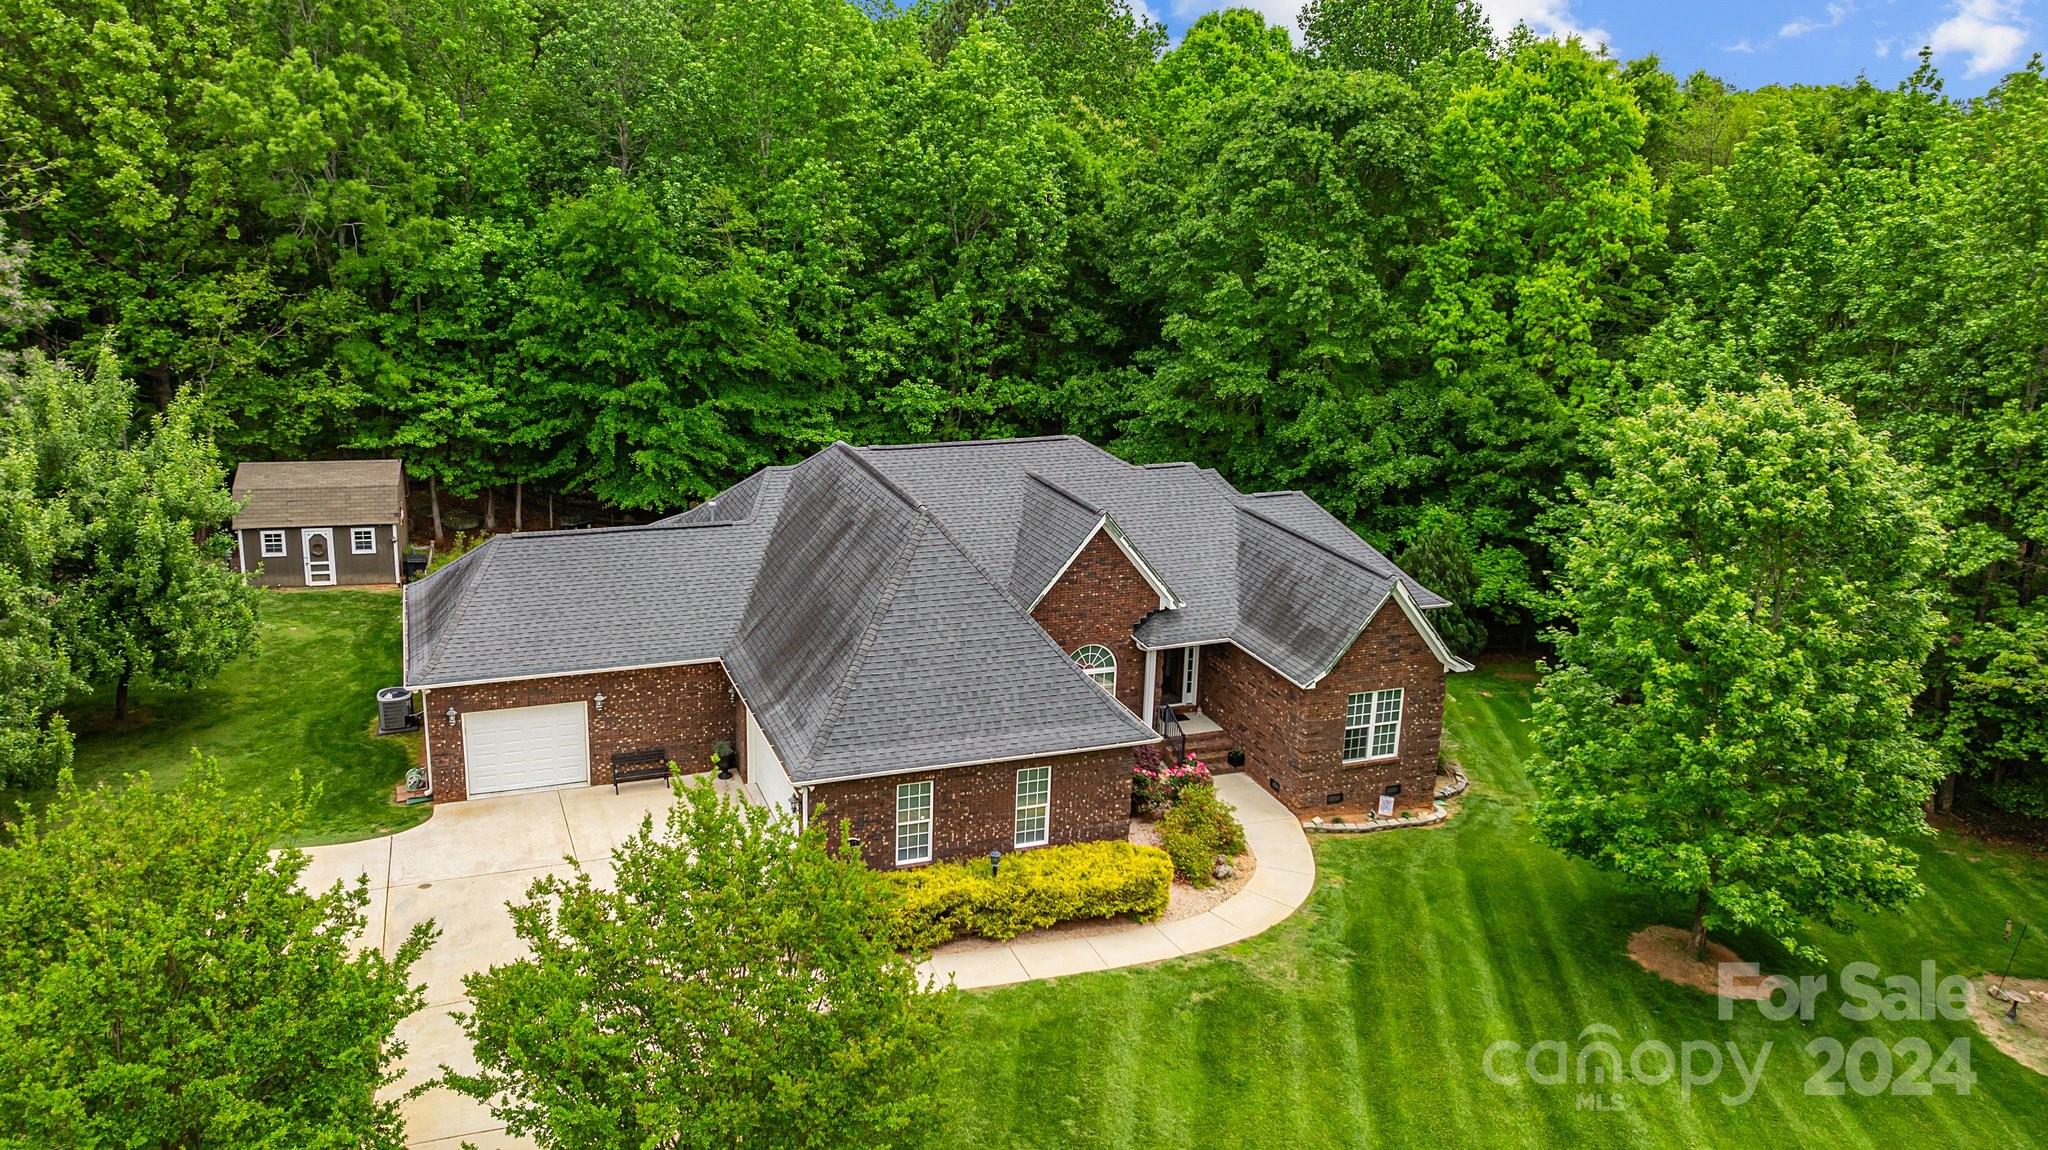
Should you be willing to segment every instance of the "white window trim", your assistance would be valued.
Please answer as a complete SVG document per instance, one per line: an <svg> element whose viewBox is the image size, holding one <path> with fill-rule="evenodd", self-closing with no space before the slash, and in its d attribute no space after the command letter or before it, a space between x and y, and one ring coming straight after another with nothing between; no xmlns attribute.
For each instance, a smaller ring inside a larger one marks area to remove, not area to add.
<svg viewBox="0 0 2048 1150"><path fill-rule="evenodd" d="M1015 801L1013 816L1013 849L1021 849L1045 845L1050 841L1051 767L1047 765L1020 768L1017 772L1014 791ZM1025 802L1024 791L1027 775L1043 782L1042 798L1028 807ZM1040 822L1035 838L1027 839L1024 825L1028 809Z"/></svg>
<svg viewBox="0 0 2048 1150"><path fill-rule="evenodd" d="M260 556L264 558L284 557L287 553L286 534L283 530L264 530L259 532ZM273 550L273 540L275 545Z"/></svg>
<svg viewBox="0 0 2048 1150"><path fill-rule="evenodd" d="M895 790L896 802L894 848L896 865L902 866L930 862L933 856L933 844L935 827L933 785L930 780L898 784ZM913 792L922 789L924 817L920 820L904 821L904 798L907 791ZM914 829L920 826L924 829L922 854L906 854L903 840L905 829Z"/></svg>
<svg viewBox="0 0 2048 1150"><path fill-rule="evenodd" d="M366 528L351 528L351 554L374 554L376 550L376 530L373 526ZM368 547L361 546L361 541L366 535L369 543Z"/></svg>
<svg viewBox="0 0 2048 1150"><path fill-rule="evenodd" d="M1198 696L1200 656L1201 647L1197 646L1184 647L1182 681L1180 685L1180 704L1190 706L1198 706Z"/></svg>
<svg viewBox="0 0 2048 1150"><path fill-rule="evenodd" d="M1089 643L1076 648L1069 656L1075 664L1092 681L1112 697L1116 698L1117 676L1116 656L1107 646L1095 643ZM1082 661L1083 652L1099 652L1108 663L1092 665Z"/></svg>
<svg viewBox="0 0 2048 1150"><path fill-rule="evenodd" d="M1405 690L1399 687L1347 693L1344 738L1348 745L1353 731L1364 731L1365 756L1345 756L1343 762L1347 764L1393 760L1399 758L1401 730L1405 714ZM1372 754L1371 749L1381 730L1391 725L1393 733L1392 750L1382 754ZM1398 706L1391 724L1380 722L1378 716L1382 701L1388 696L1393 696ZM1362 697L1365 701L1365 722L1361 726L1350 723L1350 711L1353 701Z"/></svg>

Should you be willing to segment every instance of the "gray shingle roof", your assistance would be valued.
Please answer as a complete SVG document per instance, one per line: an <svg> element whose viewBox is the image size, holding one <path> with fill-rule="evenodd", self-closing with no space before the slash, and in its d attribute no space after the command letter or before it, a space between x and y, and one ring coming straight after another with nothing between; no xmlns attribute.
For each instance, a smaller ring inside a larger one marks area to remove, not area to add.
<svg viewBox="0 0 2048 1150"><path fill-rule="evenodd" d="M1376 574L1360 564L1248 509L1240 506L1237 538L1240 610L1234 640L1296 683L1313 683L1340 659L1390 589L1392 573Z"/></svg>
<svg viewBox="0 0 2048 1150"><path fill-rule="evenodd" d="M1254 494L1246 497L1249 506L1263 517L1300 533L1328 548L1346 556L1377 572L1396 574L1422 609L1430 609L1448 606L1450 602L1399 570L1387 556L1342 523L1305 493L1297 490Z"/></svg>
<svg viewBox="0 0 2048 1150"><path fill-rule="evenodd" d="M428 686L720 659L798 783L1146 741L1154 736L1137 718L1093 685L1028 616L1029 607L1106 517L1183 605L1150 614L1135 631L1146 647L1233 641L1301 685L1314 683L1343 653L1398 581L1420 606L1443 603L1300 492L1244 496L1213 471L1183 464L1134 467L1074 437L826 450L793 467L766 468L704 505L645 527L504 535L406 591L408 684Z"/></svg>
<svg viewBox="0 0 2048 1150"><path fill-rule="evenodd" d="M406 588L407 684L428 686L720 659L737 628L773 516L728 524L687 525L670 522L635 527L501 534L433 575ZM769 475L760 488L761 507L771 509L784 487L781 475Z"/></svg>
<svg viewBox="0 0 2048 1150"><path fill-rule="evenodd" d="M365 460L361 461L305 461L244 463L237 467L230 490L242 506L231 523L235 530L271 528L356 526L395 523L403 519L405 486L400 460Z"/></svg>
<svg viewBox="0 0 2048 1150"><path fill-rule="evenodd" d="M1037 476L1027 474L1018 506L1008 586L1013 599L1028 611L1103 523L1102 511L1084 503L1061 488Z"/></svg>
<svg viewBox="0 0 2048 1150"><path fill-rule="evenodd" d="M809 782L1026 754L1149 741L1153 733L1083 675L931 516L851 449L838 445L797 468L727 659L727 668L794 781Z"/></svg>

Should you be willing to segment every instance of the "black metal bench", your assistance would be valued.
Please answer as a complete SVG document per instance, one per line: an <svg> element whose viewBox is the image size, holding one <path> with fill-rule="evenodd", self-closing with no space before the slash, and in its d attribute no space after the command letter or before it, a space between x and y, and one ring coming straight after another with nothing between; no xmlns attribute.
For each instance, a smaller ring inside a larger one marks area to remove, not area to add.
<svg viewBox="0 0 2048 1150"><path fill-rule="evenodd" d="M611 762L615 795L621 782L661 778L667 778L670 773L669 757L665 748L657 747L611 755Z"/></svg>

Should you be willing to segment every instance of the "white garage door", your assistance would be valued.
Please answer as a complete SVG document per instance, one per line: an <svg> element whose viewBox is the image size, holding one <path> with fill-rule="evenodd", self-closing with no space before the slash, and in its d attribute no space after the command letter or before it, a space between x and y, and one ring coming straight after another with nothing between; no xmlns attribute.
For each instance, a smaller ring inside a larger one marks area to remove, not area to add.
<svg viewBox="0 0 2048 1150"><path fill-rule="evenodd" d="M749 779L758 791L764 806L795 816L792 801L794 789L772 747L749 710L746 715L747 761Z"/></svg>
<svg viewBox="0 0 2048 1150"><path fill-rule="evenodd" d="M471 712L462 715L468 794L473 797L502 792L589 784L586 703L580 702Z"/></svg>

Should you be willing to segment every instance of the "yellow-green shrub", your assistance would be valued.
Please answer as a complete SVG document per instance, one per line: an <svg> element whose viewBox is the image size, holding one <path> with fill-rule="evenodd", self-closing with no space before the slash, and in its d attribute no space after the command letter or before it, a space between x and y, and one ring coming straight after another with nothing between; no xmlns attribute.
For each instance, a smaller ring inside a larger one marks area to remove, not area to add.
<svg viewBox="0 0 2048 1150"><path fill-rule="evenodd" d="M900 894L895 923L896 943L906 949L929 949L956 937L972 935L1001 940L1068 921L1128 914L1145 921L1164 913L1170 895L1173 867L1164 851L1119 840L1037 848L1006 856L994 878L987 860L958 863L937 863L917 870L887 873Z"/></svg>

